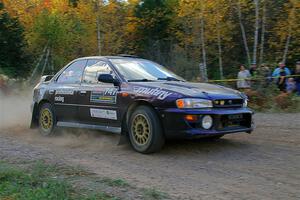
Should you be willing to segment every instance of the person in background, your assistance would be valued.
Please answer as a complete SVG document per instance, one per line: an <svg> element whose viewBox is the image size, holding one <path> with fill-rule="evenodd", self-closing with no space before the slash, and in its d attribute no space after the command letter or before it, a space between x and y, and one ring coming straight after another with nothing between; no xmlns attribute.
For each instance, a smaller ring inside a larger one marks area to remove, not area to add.
<svg viewBox="0 0 300 200"><path fill-rule="evenodd" d="M257 75L257 67L256 63L252 63L250 67L250 72L251 76L255 78Z"/></svg>
<svg viewBox="0 0 300 200"><path fill-rule="evenodd" d="M287 79L286 88L286 92L290 94L291 93L293 93L296 89L296 84L294 80L294 78L289 78Z"/></svg>
<svg viewBox="0 0 300 200"><path fill-rule="evenodd" d="M279 90L285 92L286 90L286 84L287 80L286 76L292 75L291 74L291 73L288 67L286 67L286 65L282 62L280 62L278 67L273 71L272 76L274 78L275 78L277 86L278 86Z"/></svg>
<svg viewBox="0 0 300 200"><path fill-rule="evenodd" d="M295 75L294 79L295 81L297 93L298 96L300 96L300 61L297 61L296 63L296 67L293 73L293 75Z"/></svg>
<svg viewBox="0 0 300 200"><path fill-rule="evenodd" d="M265 64L261 64L260 68L259 69L259 73L261 76L261 78L263 78L261 82L261 85L265 87L269 85L271 83L272 79L272 73L269 67Z"/></svg>
<svg viewBox="0 0 300 200"><path fill-rule="evenodd" d="M237 88L240 89L250 89L251 86L249 78L251 78L251 76L250 72L246 69L244 65L241 65L240 67L240 71L238 73L237 79L240 79L237 82Z"/></svg>

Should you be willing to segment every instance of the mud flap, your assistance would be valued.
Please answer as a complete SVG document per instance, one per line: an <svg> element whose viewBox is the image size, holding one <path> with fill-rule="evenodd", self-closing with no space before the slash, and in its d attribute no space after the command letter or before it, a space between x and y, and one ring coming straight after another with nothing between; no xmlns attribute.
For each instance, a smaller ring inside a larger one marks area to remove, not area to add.
<svg viewBox="0 0 300 200"><path fill-rule="evenodd" d="M31 108L32 112L32 115L30 125L30 129L33 129L38 127L38 121L37 114L38 110L37 112L37 107L35 104L33 107L33 104Z"/></svg>
<svg viewBox="0 0 300 200"><path fill-rule="evenodd" d="M126 134L121 133L120 136L118 144L116 145L119 145L117 146L126 144L130 141L128 141L128 136L127 138Z"/></svg>

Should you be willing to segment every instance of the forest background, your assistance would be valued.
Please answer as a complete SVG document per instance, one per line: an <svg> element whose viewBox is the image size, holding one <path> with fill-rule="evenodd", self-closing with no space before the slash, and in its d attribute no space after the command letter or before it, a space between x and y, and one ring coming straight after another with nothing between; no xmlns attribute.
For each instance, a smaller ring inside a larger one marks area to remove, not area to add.
<svg viewBox="0 0 300 200"><path fill-rule="evenodd" d="M291 68L300 57L300 0L121 0L0 0L0 72L12 78L20 78L54 73L71 60L82 56L101 55L134 54L144 58L153 60L167 67L188 80L194 80L198 77L204 79L212 79L235 78L241 64L248 66L255 62L259 66L264 62L273 69L279 61L286 62Z"/></svg>

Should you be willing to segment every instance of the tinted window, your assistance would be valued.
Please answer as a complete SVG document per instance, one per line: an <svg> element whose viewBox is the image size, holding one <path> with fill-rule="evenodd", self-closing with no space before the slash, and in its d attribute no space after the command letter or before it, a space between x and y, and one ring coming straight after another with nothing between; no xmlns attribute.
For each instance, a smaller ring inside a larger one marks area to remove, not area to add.
<svg viewBox="0 0 300 200"><path fill-rule="evenodd" d="M181 81L185 80L183 79L172 72L161 66L153 62L147 60L139 59L112 59L110 60L126 80L130 81L146 79L149 80L165 80L163 79L170 80L183 80Z"/></svg>
<svg viewBox="0 0 300 200"><path fill-rule="evenodd" d="M87 66L85 69L83 77L83 83L93 84L98 83L98 78L99 74L113 74L113 72L109 65L106 63L102 61L96 60L88 60Z"/></svg>
<svg viewBox="0 0 300 200"><path fill-rule="evenodd" d="M66 69L63 72L59 77L57 81L59 83L69 83L67 84L76 83L80 83L81 81L82 76L84 68L86 64L86 60L80 60L73 63Z"/></svg>

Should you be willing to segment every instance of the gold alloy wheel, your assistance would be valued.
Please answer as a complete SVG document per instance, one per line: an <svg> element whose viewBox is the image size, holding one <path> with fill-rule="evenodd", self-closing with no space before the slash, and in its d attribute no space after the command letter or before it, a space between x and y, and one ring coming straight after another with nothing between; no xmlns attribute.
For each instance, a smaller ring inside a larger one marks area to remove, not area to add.
<svg viewBox="0 0 300 200"><path fill-rule="evenodd" d="M148 141L150 137L151 132L150 131L150 127L148 119L144 115L140 114L139 114L135 116L132 123L132 130L134 141L139 145L145 145Z"/></svg>
<svg viewBox="0 0 300 200"><path fill-rule="evenodd" d="M47 130L51 129L53 121L52 117L52 113L51 112L48 108L45 108L41 110L40 123L43 129Z"/></svg>

